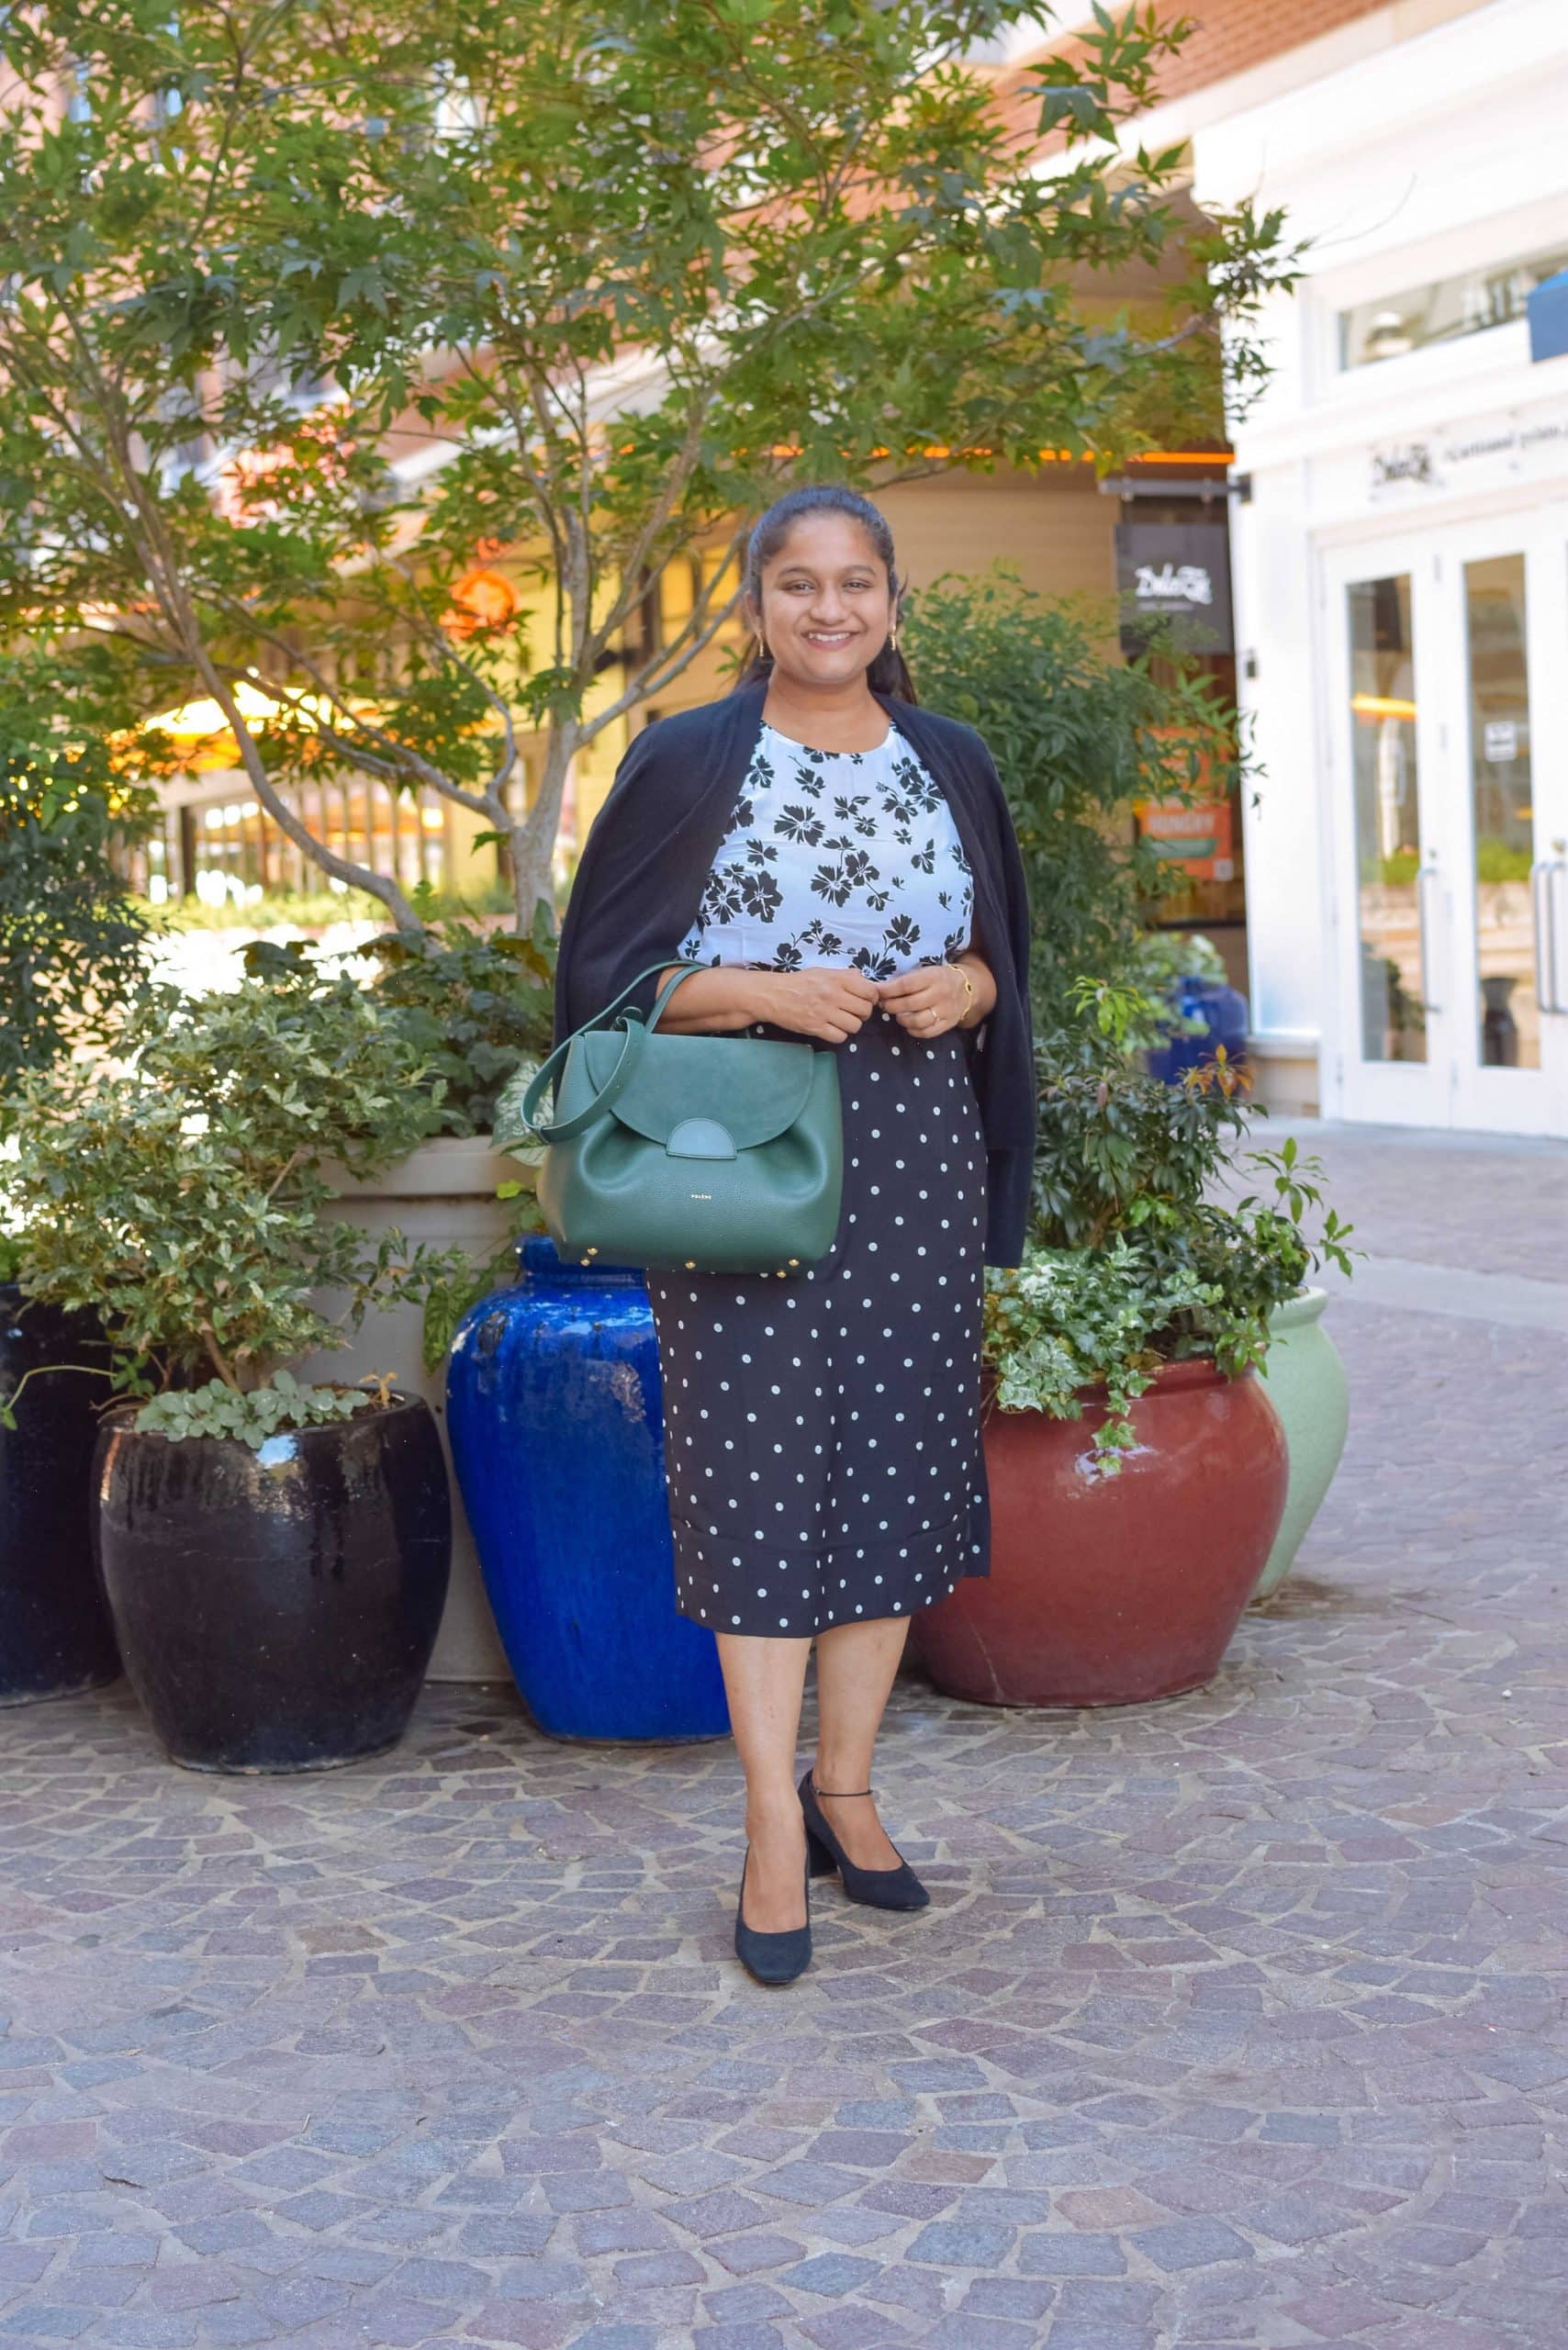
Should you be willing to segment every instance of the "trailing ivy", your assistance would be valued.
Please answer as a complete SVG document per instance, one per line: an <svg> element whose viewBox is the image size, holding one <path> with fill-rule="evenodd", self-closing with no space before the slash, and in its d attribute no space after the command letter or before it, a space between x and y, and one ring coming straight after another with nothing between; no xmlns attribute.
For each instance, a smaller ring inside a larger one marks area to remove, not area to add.
<svg viewBox="0 0 1568 2350"><path fill-rule="evenodd" d="M301 1384L286 1369L279 1369L265 1385L243 1392L215 1380L195 1389L168 1391L142 1404L132 1424L139 1432L158 1432L174 1440L196 1438L232 1438L259 1451L273 1436L342 1421L391 1401L388 1388L362 1385L348 1387Z"/></svg>
<svg viewBox="0 0 1568 2350"><path fill-rule="evenodd" d="M1077 1420L1092 1399L1108 1407L1092 1456L1102 1468L1114 1474L1120 1454L1135 1443L1130 1406L1153 1381L1164 1359L1156 1339L1183 1317L1199 1316L1220 1304L1220 1291L1189 1271L1161 1275L1124 1238L1098 1252L1032 1248L1021 1268L988 1271L984 1312L984 1353L996 1371L995 1403L1002 1410L1042 1412L1054 1419Z"/></svg>
<svg viewBox="0 0 1568 2350"><path fill-rule="evenodd" d="M1174 1087L1148 1074L1140 1054L1152 1007L1135 989L1085 980L1072 993L1073 1020L1041 1041L1032 1214L1024 1266L988 1272L983 1346L1000 1407L1077 1418L1087 1389L1102 1390L1110 1405L1093 1456L1110 1472L1132 1438L1129 1408L1162 1362L1204 1357L1232 1376L1265 1363L1271 1315L1327 1263L1350 1271L1350 1228L1324 1200L1322 1165L1287 1137L1278 1149L1245 1147L1252 1130L1244 1077L1221 1055Z"/></svg>

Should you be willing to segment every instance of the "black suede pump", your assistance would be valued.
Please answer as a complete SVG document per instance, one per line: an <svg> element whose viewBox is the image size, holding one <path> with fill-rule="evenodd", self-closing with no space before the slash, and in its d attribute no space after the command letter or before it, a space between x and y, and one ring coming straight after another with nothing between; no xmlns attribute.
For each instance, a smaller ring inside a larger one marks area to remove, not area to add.
<svg viewBox="0 0 1568 2350"><path fill-rule="evenodd" d="M744 1897L746 1868L749 1864L749 1849L742 1878L734 1930L734 1946L737 1956L756 1982L771 1987L781 1986L798 1978L809 1964L812 1954L810 1912L810 1876L809 1853L805 1886L807 1915L803 1927L778 1932L762 1932L748 1926L744 1919Z"/></svg>
<svg viewBox="0 0 1568 2350"><path fill-rule="evenodd" d="M872 1870L858 1867L848 1857L823 1813L811 1770L800 1782L799 1794L807 1830L809 1875L814 1877L837 1872L846 1896L865 1905L893 1911L913 1911L929 1905L930 1895L908 1863L902 1861L894 1869ZM870 1796L871 1789L852 1792L857 1796Z"/></svg>

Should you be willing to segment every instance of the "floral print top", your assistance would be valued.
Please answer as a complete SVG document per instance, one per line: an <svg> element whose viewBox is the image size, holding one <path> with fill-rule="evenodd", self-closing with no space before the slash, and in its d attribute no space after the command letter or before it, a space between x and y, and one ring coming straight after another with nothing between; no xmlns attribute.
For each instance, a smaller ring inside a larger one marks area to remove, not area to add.
<svg viewBox="0 0 1568 2350"><path fill-rule="evenodd" d="M865 752L828 753L799 744L765 724L727 832L713 859L696 919L678 949L682 959L789 970L821 965L851 966L876 981L955 957L969 946L973 890L971 874L946 800L903 738L891 726L882 744Z"/></svg>

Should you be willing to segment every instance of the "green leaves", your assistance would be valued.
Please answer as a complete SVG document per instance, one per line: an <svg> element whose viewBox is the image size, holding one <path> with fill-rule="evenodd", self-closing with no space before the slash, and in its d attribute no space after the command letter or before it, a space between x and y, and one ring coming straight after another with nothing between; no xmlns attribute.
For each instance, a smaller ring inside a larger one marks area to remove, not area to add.
<svg viewBox="0 0 1568 2350"><path fill-rule="evenodd" d="M105 1041L121 1007L141 980L151 925L145 910L129 892L112 860L113 852L141 834L149 818L148 795L116 788L103 745L96 739L71 742L35 708L0 699L0 1098L24 1069L42 1070L77 1046Z"/></svg>
<svg viewBox="0 0 1568 2350"><path fill-rule="evenodd" d="M10 1222L26 1232L25 1284L30 1293L98 1313L117 1359L119 1383L142 1391L205 1370L232 1391L254 1391L288 1358L343 1345L370 1305L420 1301L432 1281L453 1270L446 1257L408 1247L395 1231L371 1239L337 1213L327 1163L371 1177L442 1126L444 1091L416 1043L345 976L329 980L304 965L229 993L188 1000L169 990L148 990L117 1035L117 1061L64 1065L21 1080L15 1161L2 1171ZM322 1294L340 1300L330 1316Z"/></svg>
<svg viewBox="0 0 1568 2350"><path fill-rule="evenodd" d="M660 577L724 548L788 474L904 479L957 464L1036 465L1047 450L1119 456L1216 414L1222 344L1243 391L1264 364L1252 320L1289 267L1272 216L1194 224L1175 151L1120 160L1109 141L1150 97L1182 33L1147 6L1109 14L1039 76L1046 135L1069 140L1066 169L1042 173L974 51L1036 14L1024 0L598 0L476 7L463 0L388 0L359 13L248 0L165 8L133 0L44 0L0 17L0 619L50 651L73 730L98 712L106 653L120 662L124 772L153 778L172 748L129 733L135 722L211 693L211 670L289 703L243 745L270 784L310 783L350 767L454 794L509 847L522 922L549 884L564 780L574 754L640 703L666 696L734 612L734 562L666 641L658 623ZM476 564L499 564L532 601L470 631L452 624L454 596ZM525 814L507 730L545 737ZM1151 300L1107 317L1106 286L1148 284Z"/></svg>
<svg viewBox="0 0 1568 2350"><path fill-rule="evenodd" d="M1114 1474L1134 1437L1129 1407L1152 1382L1163 1357L1158 1341L1182 1318L1203 1315L1221 1303L1220 1288L1190 1267L1157 1268L1124 1237L1096 1253L1032 1248L1020 1269L988 1270L983 1313L982 1356L996 1372L996 1404L1003 1410L1037 1410L1058 1419L1079 1420L1090 1397L1109 1405L1090 1456L1103 1473Z"/></svg>
<svg viewBox="0 0 1568 2350"><path fill-rule="evenodd" d="M394 935L373 940L361 951L379 967L370 990L383 1019L416 1046L443 1092L442 1131L469 1136L490 1129L499 1091L522 1061L535 1061L549 1050L552 1033L555 943L547 908L539 907L531 934L486 932L459 922L433 923L418 950Z"/></svg>
<svg viewBox="0 0 1568 2350"><path fill-rule="evenodd" d="M1350 1271L1349 1228L1323 1201L1321 1166L1288 1138L1278 1152L1241 1150L1250 1114L1237 1094L1196 1078L1177 1088L1149 1076L1142 1066L1140 998L1128 987L1086 981L1072 992L1075 1017L1040 1040L1037 1131L1028 1258L1023 1271L989 1275L984 1342L1002 1407L1078 1417L1081 1388L1099 1382L1108 1388L1112 1407L1095 1450L1103 1467L1132 1439L1126 1408L1161 1361L1207 1356L1230 1376L1264 1361L1271 1315L1327 1261ZM1235 1196L1241 1183L1266 1175L1274 1197Z"/></svg>
<svg viewBox="0 0 1568 2350"><path fill-rule="evenodd" d="M1213 684L1162 647L1144 659L1124 664L1107 647L1107 613L1088 602L1045 599L1000 568L976 580L944 578L913 599L905 635L924 700L983 730L1012 811L1028 878L1033 921L1031 979L1041 1031L1070 1024L1069 993L1075 980L1124 977L1136 959L1141 929L1173 878L1171 867L1133 838L1132 806L1144 797L1181 798L1205 774L1221 785L1237 762L1233 717Z"/></svg>
<svg viewBox="0 0 1568 2350"><path fill-rule="evenodd" d="M299 1384L286 1370L279 1370L266 1385L241 1393L216 1380L196 1388L168 1392L142 1404L132 1424L139 1432L157 1432L174 1441L198 1438L226 1438L241 1441L259 1452L274 1435L343 1421L375 1404L379 1398L364 1385L345 1388Z"/></svg>

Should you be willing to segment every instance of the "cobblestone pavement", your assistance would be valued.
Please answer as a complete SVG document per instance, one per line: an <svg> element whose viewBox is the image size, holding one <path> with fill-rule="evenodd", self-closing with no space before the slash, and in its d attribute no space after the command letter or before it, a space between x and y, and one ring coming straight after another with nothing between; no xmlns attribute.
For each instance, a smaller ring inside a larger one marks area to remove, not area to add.
<svg viewBox="0 0 1568 2350"><path fill-rule="evenodd" d="M1567 2340L1568 1645L1563 1600L1568 1341L1558 1333L1336 1304L1356 1402L1347 1467L1280 1601L1249 1618L1217 1682L1195 1697L1132 1711L1039 1716L952 1707L913 1680L898 1689L879 1774L894 1830L935 1890L930 1912L889 1919L820 1895L814 1970L789 1992L756 1989L727 1956L739 1858L736 1766L727 1747L625 1753L549 1745L503 1689L431 1689L393 1757L316 1779L206 1779L163 1763L126 1690L0 1715L0 2345L522 2344L529 2350L1559 2350Z"/></svg>
<svg viewBox="0 0 1568 2350"><path fill-rule="evenodd" d="M1491 1138L1470 1133L1361 1126L1275 1116L1256 1121L1253 1141L1272 1148L1289 1133L1326 1164L1334 1205L1356 1225L1356 1243L1373 1255L1419 1260L1470 1270L1568 1282L1568 1152L1562 1144L1529 1137Z"/></svg>

